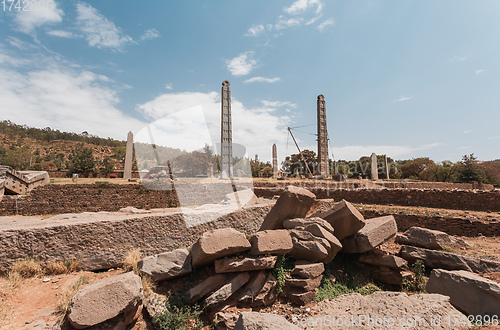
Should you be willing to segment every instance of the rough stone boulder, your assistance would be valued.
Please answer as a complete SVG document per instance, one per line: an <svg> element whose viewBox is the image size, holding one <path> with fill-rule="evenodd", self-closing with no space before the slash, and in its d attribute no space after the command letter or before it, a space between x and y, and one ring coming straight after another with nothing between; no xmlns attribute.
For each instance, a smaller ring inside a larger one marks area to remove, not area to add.
<svg viewBox="0 0 500 330"><path fill-rule="evenodd" d="M405 293L399 292L376 292L366 296L356 293L346 294L332 300L323 300L310 309L313 316L299 320L297 326L305 326L309 329L399 329L468 329L468 327L452 322L456 319L467 318L450 303L449 297L438 294L417 294L409 296ZM323 320L322 326L307 326L311 320ZM352 320L356 321L356 325L352 325ZM447 323L449 318L451 322Z"/></svg>
<svg viewBox="0 0 500 330"><path fill-rule="evenodd" d="M332 234L334 234L334 229L331 225L330 223L323 219L318 217L310 217L308 218L301 218L287 219L283 221L283 224L284 228L289 229L300 229L312 224L317 224L319 225L328 231Z"/></svg>
<svg viewBox="0 0 500 330"><path fill-rule="evenodd" d="M215 260L215 272L218 273L239 272L248 271L268 269L272 269L274 266L278 257L276 256L258 256L254 257L246 257L242 258L236 257L231 257L220 259Z"/></svg>
<svg viewBox="0 0 500 330"><path fill-rule="evenodd" d="M410 246L403 245L399 253L400 256L412 264L417 260L422 260L426 267L439 268L449 270L464 270L476 273L491 273L500 271L500 262L493 261L445 252L432 250Z"/></svg>
<svg viewBox="0 0 500 330"><path fill-rule="evenodd" d="M224 228L205 232L192 247L191 251L192 259L192 265L196 267L206 265L219 258L248 250L251 246L250 242L249 242L244 234L232 228Z"/></svg>
<svg viewBox="0 0 500 330"><path fill-rule="evenodd" d="M295 278L302 278L306 279L310 278L314 278L324 273L325 268L323 263L312 263L308 261L302 260L298 260L295 264L295 268L292 270L291 275Z"/></svg>
<svg viewBox="0 0 500 330"><path fill-rule="evenodd" d="M331 209L327 211L320 213L316 213L312 215L313 217L317 216L329 222L334 229L334 234L337 238L337 239L341 240L356 233L365 226L365 221L363 216L352 204L345 200L342 200Z"/></svg>
<svg viewBox="0 0 500 330"><path fill-rule="evenodd" d="M253 307L260 306L266 306L271 304L277 299L278 295L276 288L276 279L272 273L266 273L265 271L261 271L252 277L243 289L241 294L238 298L238 302L248 304Z"/></svg>
<svg viewBox="0 0 500 330"><path fill-rule="evenodd" d="M291 251L293 247L291 236L287 230L266 230L258 232L251 237L251 246L250 253L254 255L270 254L277 255L282 255L287 253Z"/></svg>
<svg viewBox="0 0 500 330"><path fill-rule="evenodd" d="M318 277L305 279L301 278L288 278L286 281L286 285L290 286L291 287L303 289L305 291L312 291L316 289L320 286L323 275L319 275Z"/></svg>
<svg viewBox="0 0 500 330"><path fill-rule="evenodd" d="M340 242L335 236L325 229L320 225L314 223L304 227L303 230L307 231L314 235L314 236L322 238L327 240L331 247L328 250L328 256L320 261L327 263L331 262L336 255L342 248L342 246Z"/></svg>
<svg viewBox="0 0 500 330"><path fill-rule="evenodd" d="M465 248L470 247L470 244L458 237L446 234L445 232L418 227L411 227L402 234L398 234L396 237L395 242L403 245L410 245L429 249L440 250L446 248Z"/></svg>
<svg viewBox="0 0 500 330"><path fill-rule="evenodd" d="M143 292L141 278L132 272L122 274L107 278L86 286L75 294L71 300L68 315L68 319L72 326L77 329L83 329L100 323L113 318L124 313L124 319L128 321L127 325L135 320L131 317L136 315L139 308L142 308Z"/></svg>
<svg viewBox="0 0 500 330"><path fill-rule="evenodd" d="M161 281L191 273L192 269L191 264L191 260L189 252L187 249L179 249L172 251L146 257L139 261L138 266L141 273L149 275L155 281Z"/></svg>
<svg viewBox="0 0 500 330"><path fill-rule="evenodd" d="M292 186L288 186L280 196L271 210L265 218L259 230L260 231L283 228L282 224L283 220L291 218L304 218L315 201L316 196L311 192L303 188Z"/></svg>
<svg viewBox="0 0 500 330"><path fill-rule="evenodd" d="M291 301L296 304L301 306L306 305L311 302L316 295L316 290L311 291L305 290L301 288L287 286L287 287L284 288L284 295Z"/></svg>
<svg viewBox="0 0 500 330"><path fill-rule="evenodd" d="M224 302L233 294L244 285L247 283L250 278L248 271L243 273L239 273L228 280L229 281L219 289L213 293L204 300L202 304L205 307L210 307Z"/></svg>
<svg viewBox="0 0 500 330"><path fill-rule="evenodd" d="M284 318L278 315L272 314L253 312L242 312L240 315L238 320L235 325L234 330L280 330L300 329L294 325L290 323Z"/></svg>
<svg viewBox="0 0 500 330"><path fill-rule="evenodd" d="M500 284L463 270L455 271L449 271L441 269L434 269L431 274L426 286L426 291L430 293L437 293L449 296L452 304L457 308L470 315L500 315Z"/></svg>
<svg viewBox="0 0 500 330"><path fill-rule="evenodd" d="M293 248L289 254L296 259L301 260L315 261L319 261L324 259L328 257L330 248L331 248L330 243L326 239L314 236L314 235L307 231L297 230L290 230L290 235L292 236Z"/></svg>
<svg viewBox="0 0 500 330"><path fill-rule="evenodd" d="M366 220L366 225L355 234L346 238L341 241L343 247L342 250L343 253L363 253L372 250L373 248L382 244L392 237L396 236L397 230L397 226L394 217L392 216L385 216Z"/></svg>

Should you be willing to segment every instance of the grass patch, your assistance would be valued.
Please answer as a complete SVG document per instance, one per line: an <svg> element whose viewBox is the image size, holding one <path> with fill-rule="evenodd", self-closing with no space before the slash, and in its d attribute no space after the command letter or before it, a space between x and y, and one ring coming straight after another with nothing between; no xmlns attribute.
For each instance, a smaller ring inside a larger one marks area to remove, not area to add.
<svg viewBox="0 0 500 330"><path fill-rule="evenodd" d="M43 270L41 262L35 259L31 258L25 258L18 261L11 266L10 270L17 273L24 278L28 278L43 274Z"/></svg>
<svg viewBox="0 0 500 330"><path fill-rule="evenodd" d="M138 263L141 259L141 256L140 249L137 248L128 252L124 259L122 263L122 267L123 267L125 271L132 271L136 274L140 273L139 272L138 267Z"/></svg>
<svg viewBox="0 0 500 330"><path fill-rule="evenodd" d="M203 323L200 318L202 311L198 305L191 306L187 304L187 300L186 291L180 290L173 294L169 293L165 300L162 302L164 305L164 311L154 316L153 321L158 328L164 330L172 330L202 329Z"/></svg>
<svg viewBox="0 0 500 330"><path fill-rule="evenodd" d="M314 301L318 302L327 299L334 299L341 295L351 293L359 293L363 295L367 295L382 290L364 275L362 270L353 262L349 256L338 254L331 263L325 265L325 273L317 292Z"/></svg>
<svg viewBox="0 0 500 330"><path fill-rule="evenodd" d="M404 279L402 285L403 292L410 294L417 293L426 293L425 286L426 288L426 281L424 276L425 270L425 266L422 260L417 260L413 265L413 275L411 279Z"/></svg>
<svg viewBox="0 0 500 330"><path fill-rule="evenodd" d="M141 275L141 280L143 288L144 296L147 297L151 294L152 294L156 287L156 283L151 277L147 275L143 275L142 277Z"/></svg>
<svg viewBox="0 0 500 330"><path fill-rule="evenodd" d="M278 293L282 293L284 288L287 276L293 269L295 264L295 260L291 256L287 255L278 256L277 260L273 269L272 272L275 277L277 281L276 288Z"/></svg>

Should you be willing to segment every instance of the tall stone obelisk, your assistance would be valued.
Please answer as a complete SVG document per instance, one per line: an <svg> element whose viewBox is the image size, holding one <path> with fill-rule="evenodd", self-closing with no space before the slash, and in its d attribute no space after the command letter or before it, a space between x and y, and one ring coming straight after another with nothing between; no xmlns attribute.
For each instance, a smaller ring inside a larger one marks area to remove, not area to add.
<svg viewBox="0 0 500 330"><path fill-rule="evenodd" d="M390 179L390 175L389 174L390 170L388 164L388 160L387 155L384 155L385 166L386 178L388 180Z"/></svg>
<svg viewBox="0 0 500 330"><path fill-rule="evenodd" d="M272 150L273 164L273 179L277 179L278 177L278 172L277 155L277 149L276 144L273 144Z"/></svg>
<svg viewBox="0 0 500 330"><path fill-rule="evenodd" d="M233 178L232 153L232 132L231 109L231 98L230 85L229 81L225 80L222 84L221 99L221 178Z"/></svg>
<svg viewBox="0 0 500 330"><path fill-rule="evenodd" d="M375 153L372 153L371 158L371 179L374 180L378 180L378 170L377 161L377 157Z"/></svg>
<svg viewBox="0 0 500 330"><path fill-rule="evenodd" d="M328 139L326 119L326 110L324 96L320 94L317 98L317 137L318 147L318 157L319 175L325 176L329 176L328 151Z"/></svg>
<svg viewBox="0 0 500 330"><path fill-rule="evenodd" d="M123 178L126 179L131 179L132 177L133 147L133 134L130 130L127 136L127 138L125 161Z"/></svg>

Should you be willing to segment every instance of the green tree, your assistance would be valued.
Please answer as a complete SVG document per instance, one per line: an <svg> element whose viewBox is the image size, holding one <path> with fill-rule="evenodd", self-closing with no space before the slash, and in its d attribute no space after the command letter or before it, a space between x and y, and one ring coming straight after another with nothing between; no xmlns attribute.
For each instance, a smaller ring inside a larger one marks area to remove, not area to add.
<svg viewBox="0 0 500 330"><path fill-rule="evenodd" d="M93 150L89 147L84 147L83 144L78 144L72 151L69 156L68 173L70 174L77 173L81 174L86 177L94 170L95 166L95 160L93 156Z"/></svg>
<svg viewBox="0 0 500 330"><path fill-rule="evenodd" d="M477 158L472 154L463 156L459 168L458 181L468 183L475 181L482 183L486 181L485 172L478 164Z"/></svg>
<svg viewBox="0 0 500 330"><path fill-rule="evenodd" d="M402 178L421 179L421 174L424 174L424 171L428 171L436 165L434 161L433 161L427 157L416 158L408 161L399 167L402 173Z"/></svg>
<svg viewBox="0 0 500 330"><path fill-rule="evenodd" d="M104 176L108 176L109 174L113 172L115 164L111 159L109 156L108 156L104 158L104 159L101 166L100 171Z"/></svg>
<svg viewBox="0 0 500 330"><path fill-rule="evenodd" d="M293 176L298 174L303 175L309 175L309 174L303 160L301 155L298 153L286 157L282 165L283 170ZM317 168L317 157L316 152L306 149L301 152L304 158L312 173L314 173Z"/></svg>

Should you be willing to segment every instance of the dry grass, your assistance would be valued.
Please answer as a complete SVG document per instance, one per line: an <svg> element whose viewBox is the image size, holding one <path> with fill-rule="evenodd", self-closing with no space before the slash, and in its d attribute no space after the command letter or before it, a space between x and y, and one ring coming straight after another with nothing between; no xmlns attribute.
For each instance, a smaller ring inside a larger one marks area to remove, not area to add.
<svg viewBox="0 0 500 330"><path fill-rule="evenodd" d="M152 280L152 278L151 277L147 275L143 275L141 278L143 288L144 296L147 297L156 289L156 282Z"/></svg>
<svg viewBox="0 0 500 330"><path fill-rule="evenodd" d="M10 303L12 294L14 293L15 289L19 287L24 280L20 273L12 271L10 271L5 276L6 280L0 285L0 320L6 319L12 311L12 307Z"/></svg>
<svg viewBox="0 0 500 330"><path fill-rule="evenodd" d="M61 326L63 324L67 314L71 305L71 300L75 294L79 291L81 287L89 283L89 277L85 275L78 277L78 280L73 283L63 294L57 305L57 312L59 316L58 318L58 322Z"/></svg>
<svg viewBox="0 0 500 330"><path fill-rule="evenodd" d="M135 249L130 251L129 251L123 261L122 266L126 271L132 271L136 274L139 274L138 267L137 263L141 260L141 256L140 249Z"/></svg>
<svg viewBox="0 0 500 330"><path fill-rule="evenodd" d="M40 261L30 258L26 258L16 262L16 263L11 266L11 272L16 272L21 276L24 278L28 278L43 274L43 269Z"/></svg>
<svg viewBox="0 0 500 330"><path fill-rule="evenodd" d="M54 275L63 274L67 273L68 270L65 264L61 261L54 260L44 266L44 270L45 274L50 275Z"/></svg>

